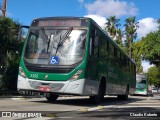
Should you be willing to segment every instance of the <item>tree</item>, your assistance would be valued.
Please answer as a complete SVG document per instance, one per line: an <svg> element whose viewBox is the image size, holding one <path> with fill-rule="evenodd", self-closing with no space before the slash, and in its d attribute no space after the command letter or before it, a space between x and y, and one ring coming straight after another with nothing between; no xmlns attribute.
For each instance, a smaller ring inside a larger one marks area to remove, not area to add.
<svg viewBox="0 0 160 120"><path fill-rule="evenodd" d="M142 38L143 45L142 46L142 52L143 50L142 55L143 59L149 61L151 65L152 64L153 64L157 66L158 67L160 67L160 30L157 30L159 31L149 33L148 35L147 33L147 36Z"/></svg>
<svg viewBox="0 0 160 120"><path fill-rule="evenodd" d="M136 72L138 73L142 73L143 71L142 62L141 53L142 55L142 50L141 45L142 47L142 41L138 41L133 43L133 49L134 47L133 52L133 58L136 64Z"/></svg>
<svg viewBox="0 0 160 120"><path fill-rule="evenodd" d="M154 66L150 68L149 69L147 74L148 76L148 78L150 85L154 85L154 86L159 88L160 86L160 74L159 70L160 72L160 68L159 68L155 66Z"/></svg>
<svg viewBox="0 0 160 120"><path fill-rule="evenodd" d="M158 25L158 29L160 30L160 17L157 21Z"/></svg>
<svg viewBox="0 0 160 120"><path fill-rule="evenodd" d="M120 26L119 21L121 19L117 19L116 16L112 16L109 18L107 18L106 26L107 24L106 29L106 30L109 34L110 36L114 38L116 35L118 26Z"/></svg>
<svg viewBox="0 0 160 120"><path fill-rule="evenodd" d="M116 32L117 30L116 38L115 42L122 48L124 47L123 42L122 44L123 33L121 29L117 29Z"/></svg>
<svg viewBox="0 0 160 120"><path fill-rule="evenodd" d="M3 80L5 84L2 85L4 85L10 89L17 89L15 88L17 87L12 85L17 83L17 80L18 68L19 62L19 58L20 58L18 53L21 53L22 45L23 42L17 40L17 36L16 33L18 33L19 26L20 25L12 20L13 19L3 17L1 18L0 19L0 53L0 74L4 75Z"/></svg>
<svg viewBox="0 0 160 120"><path fill-rule="evenodd" d="M127 52L132 59L133 46L132 45L135 38L136 40L137 35L136 31L138 27L138 21L137 23L135 17L131 17L129 18L128 18L124 21L126 22L124 26L125 26L125 34L126 36L125 45L127 49Z"/></svg>
<svg viewBox="0 0 160 120"><path fill-rule="evenodd" d="M119 21L121 20L115 17L117 16L112 16L109 18L107 18L106 26L107 24L106 29L106 30L113 39L115 39L115 41L120 47L124 47L123 46L122 40L123 34L122 30L118 28L120 25Z"/></svg>

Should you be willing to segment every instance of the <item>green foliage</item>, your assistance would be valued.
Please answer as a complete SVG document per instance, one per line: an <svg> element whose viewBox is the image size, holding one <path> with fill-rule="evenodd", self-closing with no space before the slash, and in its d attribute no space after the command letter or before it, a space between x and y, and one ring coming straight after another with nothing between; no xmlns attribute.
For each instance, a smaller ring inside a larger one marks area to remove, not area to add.
<svg viewBox="0 0 160 120"><path fill-rule="evenodd" d="M158 27L159 31L160 29L160 17L157 21Z"/></svg>
<svg viewBox="0 0 160 120"><path fill-rule="evenodd" d="M8 60L9 66L8 64L7 70L4 76L5 86L8 88L6 89L12 90L16 90L17 88L17 76L18 78L17 74L18 76L19 62L19 58L18 54L14 54L13 56L12 54L12 58Z"/></svg>
<svg viewBox="0 0 160 120"><path fill-rule="evenodd" d="M143 59L150 61L150 63L155 65L159 67L160 67L160 30L158 31L149 33L147 36L142 38L142 43L143 41L142 47L142 51Z"/></svg>
<svg viewBox="0 0 160 120"><path fill-rule="evenodd" d="M116 31L119 25L120 25L119 22L120 19L117 19L116 16L111 16L111 17L107 19L106 26L107 24L106 28L107 32L111 35L109 36L115 37L116 35Z"/></svg>
<svg viewBox="0 0 160 120"><path fill-rule="evenodd" d="M107 18L106 26L106 30L113 39L115 39L115 42L128 54L129 54L130 57L133 58L133 45L132 45L135 38L136 40L137 34L136 32L139 26L138 25L138 21L137 23L135 17L130 17L125 20L126 23L124 24L125 28L125 31L123 31L119 28L120 24L120 22L119 24L120 19L117 19L116 16L112 16L109 18ZM125 33L126 37L125 44L123 44L122 39Z"/></svg>
<svg viewBox="0 0 160 120"><path fill-rule="evenodd" d="M18 41L17 39L17 35L19 27L19 24L13 21L12 19L3 17L1 18L0 19L0 59L0 74L4 75L3 76L3 87L6 87L10 89L16 89L15 83L17 83L17 78L14 76L18 73L17 69L18 71L19 56L21 52L22 48L22 41Z"/></svg>
<svg viewBox="0 0 160 120"><path fill-rule="evenodd" d="M136 64L136 72L138 73L142 73L143 71L142 63L141 56L142 52L141 48L142 44L142 41L138 41L136 42L135 42L132 44L134 49L133 50L133 58Z"/></svg>
<svg viewBox="0 0 160 120"><path fill-rule="evenodd" d="M122 40L123 34L122 30L118 28L120 25L119 21L121 20L115 17L117 16L112 16L109 18L107 18L107 22L105 23L106 25L106 30L113 39L115 39L115 42L121 47L123 47Z"/></svg>
<svg viewBox="0 0 160 120"><path fill-rule="evenodd" d="M125 32L124 30L126 37L125 44L127 52L132 59L133 55L132 57L133 54L133 45L132 45L135 38L136 40L137 35L136 30L137 32L137 28L140 26L138 26L138 22L136 22L136 18L135 17L131 17L129 18L128 18L124 21L127 23L124 24L125 28Z"/></svg>
<svg viewBox="0 0 160 120"><path fill-rule="evenodd" d="M121 29L117 29L116 37L115 41L119 46L123 48L124 46L122 42L123 35L124 35L122 30Z"/></svg>
<svg viewBox="0 0 160 120"><path fill-rule="evenodd" d="M155 86L159 88L160 86L160 68L159 68L155 66L150 68L149 69L147 75L148 75L148 79L150 84Z"/></svg>

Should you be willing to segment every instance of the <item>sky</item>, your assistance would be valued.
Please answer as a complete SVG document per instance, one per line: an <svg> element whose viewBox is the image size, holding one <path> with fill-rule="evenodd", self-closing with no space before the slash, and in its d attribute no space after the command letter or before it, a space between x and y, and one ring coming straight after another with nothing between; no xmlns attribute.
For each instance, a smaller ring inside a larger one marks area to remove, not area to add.
<svg viewBox="0 0 160 120"><path fill-rule="evenodd" d="M150 32L152 31L156 31L158 26L156 22L157 19L160 18L160 0L7 0L7 16L14 19L16 21L17 21L23 25L30 25L33 19L43 17L59 16L90 17L94 19L101 27L105 27L104 26L106 22L106 18L108 18L111 16L116 15L117 18L121 19L121 24L124 24L124 21L126 18L135 16L136 17L136 21L139 22L139 28L137 31L137 35L138 35L137 39L140 39ZM148 62L144 61L143 62L143 66L145 73L150 66ZM3 4L3 0L0 0L0 6L4 5Z"/></svg>

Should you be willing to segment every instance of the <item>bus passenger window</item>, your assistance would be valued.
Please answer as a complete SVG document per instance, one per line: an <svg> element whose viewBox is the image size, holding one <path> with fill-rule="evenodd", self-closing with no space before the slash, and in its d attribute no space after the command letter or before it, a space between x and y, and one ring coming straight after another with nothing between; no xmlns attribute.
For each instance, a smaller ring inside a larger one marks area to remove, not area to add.
<svg viewBox="0 0 160 120"><path fill-rule="evenodd" d="M109 43L109 57L110 63L113 63L114 65L114 48L111 43L110 45Z"/></svg>
<svg viewBox="0 0 160 120"><path fill-rule="evenodd" d="M117 53L117 63L120 67L121 54L118 50Z"/></svg>
<svg viewBox="0 0 160 120"><path fill-rule="evenodd" d="M114 46L114 60L115 64L118 64L117 57L117 50Z"/></svg>
<svg viewBox="0 0 160 120"><path fill-rule="evenodd" d="M98 43L99 45L98 38L99 40L98 36L98 33L96 31L95 35L94 46L94 54L97 58L98 56Z"/></svg>
<svg viewBox="0 0 160 120"><path fill-rule="evenodd" d="M90 45L90 55L92 55L96 57L98 56L98 35L96 31L94 30L96 29L92 29L91 32Z"/></svg>

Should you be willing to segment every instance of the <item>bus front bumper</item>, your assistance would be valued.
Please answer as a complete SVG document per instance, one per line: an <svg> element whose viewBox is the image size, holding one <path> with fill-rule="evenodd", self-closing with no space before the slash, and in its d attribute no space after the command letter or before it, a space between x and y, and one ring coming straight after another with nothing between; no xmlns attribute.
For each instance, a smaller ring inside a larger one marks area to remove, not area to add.
<svg viewBox="0 0 160 120"><path fill-rule="evenodd" d="M18 82L17 86L19 91L24 91L24 90L28 91L33 91L48 92L58 94L65 94L82 95L94 95L98 93L98 88L97 90L99 83L98 85L98 81L93 80L81 79L75 80L59 81L46 81L36 80L20 77L22 76L18 76Z"/></svg>

